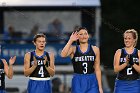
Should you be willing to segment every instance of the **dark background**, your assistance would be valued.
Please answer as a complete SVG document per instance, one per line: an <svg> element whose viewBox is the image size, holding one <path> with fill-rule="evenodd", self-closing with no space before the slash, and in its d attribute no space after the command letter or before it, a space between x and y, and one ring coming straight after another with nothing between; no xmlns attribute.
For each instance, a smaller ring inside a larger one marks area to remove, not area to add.
<svg viewBox="0 0 140 93"><path fill-rule="evenodd" d="M140 28L140 1L138 0L101 0L102 18L102 24L100 37L101 51L101 61L104 66L106 69L111 68L112 70L113 66L113 58L115 53L117 49L124 47L123 40L123 32L128 29L134 29L138 31L138 35L139 34ZM138 42L136 48L140 49L139 41L140 39L138 39Z"/></svg>
<svg viewBox="0 0 140 93"><path fill-rule="evenodd" d="M107 76L110 88L111 88L112 92L113 93L115 81L116 76L113 71L113 61L114 55L117 49L124 47L123 38L123 34L125 30L129 29L133 29L137 30L138 34L140 34L140 1L138 0L101 0L102 18L102 24L100 32L100 43L101 59L101 63L107 71ZM140 43L139 45L140 39L139 37L136 48L140 49ZM109 71L112 70L111 72L113 72L112 75Z"/></svg>

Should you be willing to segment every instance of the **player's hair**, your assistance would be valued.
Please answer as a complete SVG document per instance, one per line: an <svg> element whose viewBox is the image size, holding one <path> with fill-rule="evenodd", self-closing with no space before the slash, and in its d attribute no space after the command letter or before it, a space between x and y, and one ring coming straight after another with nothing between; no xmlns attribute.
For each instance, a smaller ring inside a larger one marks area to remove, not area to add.
<svg viewBox="0 0 140 93"><path fill-rule="evenodd" d="M36 42L37 38L42 37L44 37L46 41L46 35L43 33L39 33L35 35L33 39L33 42Z"/></svg>
<svg viewBox="0 0 140 93"><path fill-rule="evenodd" d="M88 30L84 27L79 27L74 31L77 32L75 31L79 32L81 30L86 30L88 33ZM80 44L79 40L76 41L77 45L81 45Z"/></svg>
<svg viewBox="0 0 140 93"><path fill-rule="evenodd" d="M131 33L132 35L135 40L135 42L133 46L135 47L137 45L138 35L137 31L134 29L129 29L125 31L123 35L123 36L127 33Z"/></svg>

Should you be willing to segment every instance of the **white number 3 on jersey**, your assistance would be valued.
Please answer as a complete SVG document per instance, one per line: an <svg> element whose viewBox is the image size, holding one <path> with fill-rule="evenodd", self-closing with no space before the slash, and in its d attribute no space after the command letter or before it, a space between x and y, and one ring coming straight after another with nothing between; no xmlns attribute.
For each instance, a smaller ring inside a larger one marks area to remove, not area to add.
<svg viewBox="0 0 140 93"><path fill-rule="evenodd" d="M82 64L84 68L83 71L83 73L86 74L87 72L87 65L88 67L87 63L84 63Z"/></svg>

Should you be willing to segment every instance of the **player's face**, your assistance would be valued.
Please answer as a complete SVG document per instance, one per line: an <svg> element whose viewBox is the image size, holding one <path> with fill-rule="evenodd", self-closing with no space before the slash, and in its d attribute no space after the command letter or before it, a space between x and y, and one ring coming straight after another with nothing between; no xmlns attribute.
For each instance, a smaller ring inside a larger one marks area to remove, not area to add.
<svg viewBox="0 0 140 93"><path fill-rule="evenodd" d="M46 42L46 41L44 37L39 37L38 39L37 37L35 44L36 48L40 50L44 50Z"/></svg>
<svg viewBox="0 0 140 93"><path fill-rule="evenodd" d="M87 43L89 38L88 32L85 30L83 29L79 31L78 34L78 38L80 43Z"/></svg>
<svg viewBox="0 0 140 93"><path fill-rule="evenodd" d="M125 33L124 36L124 43L126 47L130 47L134 46L135 40L133 37L132 33Z"/></svg>

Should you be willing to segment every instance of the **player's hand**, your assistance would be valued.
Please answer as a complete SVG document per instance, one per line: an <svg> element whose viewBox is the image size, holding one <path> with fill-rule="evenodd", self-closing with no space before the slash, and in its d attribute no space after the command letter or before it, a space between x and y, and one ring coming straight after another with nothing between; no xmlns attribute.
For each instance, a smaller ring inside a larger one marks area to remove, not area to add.
<svg viewBox="0 0 140 93"><path fill-rule="evenodd" d="M45 61L44 59L44 64L46 67L50 66L50 62L48 60L46 56L44 57Z"/></svg>
<svg viewBox="0 0 140 93"><path fill-rule="evenodd" d="M129 64L130 59L130 55L127 55L126 58L126 63Z"/></svg>
<svg viewBox="0 0 140 93"><path fill-rule="evenodd" d="M99 88L99 93L103 93L103 89L101 88Z"/></svg>
<svg viewBox="0 0 140 93"><path fill-rule="evenodd" d="M9 59L9 65L13 65L14 64L16 60L16 56L12 57Z"/></svg>
<svg viewBox="0 0 140 93"><path fill-rule="evenodd" d="M73 42L78 40L78 32L76 31L77 32L73 32L70 37L70 41L72 41Z"/></svg>
<svg viewBox="0 0 140 93"><path fill-rule="evenodd" d="M51 66L50 65L50 62L48 61L46 61L44 65L47 67Z"/></svg>
<svg viewBox="0 0 140 93"><path fill-rule="evenodd" d="M37 67L38 63L37 64L37 60L34 56L33 59L34 61L33 66Z"/></svg>
<svg viewBox="0 0 140 93"><path fill-rule="evenodd" d="M128 55L129 61L129 63L131 66L134 65L133 58L131 54Z"/></svg>
<svg viewBox="0 0 140 93"><path fill-rule="evenodd" d="M133 65L134 65L133 59L131 54L128 54L126 57L126 63L132 66Z"/></svg>
<svg viewBox="0 0 140 93"><path fill-rule="evenodd" d="M5 59L1 59L5 67L7 65L7 61Z"/></svg>

